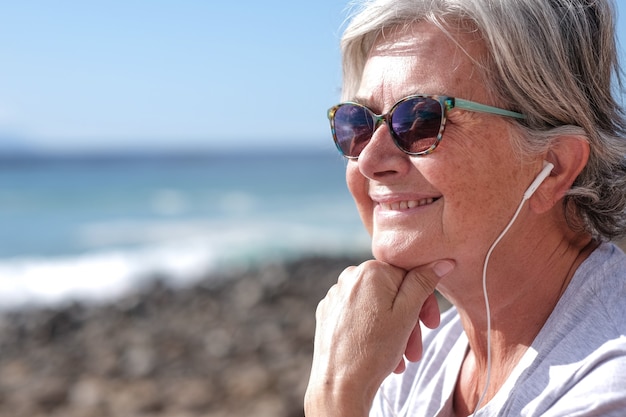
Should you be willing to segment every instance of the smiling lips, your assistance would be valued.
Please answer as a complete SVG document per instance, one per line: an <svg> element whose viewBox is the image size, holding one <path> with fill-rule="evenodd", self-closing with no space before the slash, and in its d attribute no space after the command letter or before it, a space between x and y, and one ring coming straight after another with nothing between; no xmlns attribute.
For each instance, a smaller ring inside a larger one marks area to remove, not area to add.
<svg viewBox="0 0 626 417"><path fill-rule="evenodd" d="M389 202L379 202L380 208L384 210L395 211L409 210L414 208L431 204L438 199L435 198L425 198L417 200L409 200Z"/></svg>

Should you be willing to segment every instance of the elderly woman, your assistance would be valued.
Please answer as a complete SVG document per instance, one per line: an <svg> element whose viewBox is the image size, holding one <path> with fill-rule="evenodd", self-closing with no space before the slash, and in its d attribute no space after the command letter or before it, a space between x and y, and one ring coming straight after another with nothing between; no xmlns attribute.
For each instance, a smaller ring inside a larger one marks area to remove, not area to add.
<svg viewBox="0 0 626 417"><path fill-rule="evenodd" d="M626 233L625 117L614 97L613 82L620 80L614 34L614 8L607 0L379 0L366 2L347 26L342 42L344 77L343 102L328 111L334 139L340 152L348 158L346 179L364 224L371 235L374 260L346 269L319 305L312 372L305 398L306 416L563 416L626 416L626 256L609 241ZM433 293L435 288L454 305L441 316Z"/></svg>

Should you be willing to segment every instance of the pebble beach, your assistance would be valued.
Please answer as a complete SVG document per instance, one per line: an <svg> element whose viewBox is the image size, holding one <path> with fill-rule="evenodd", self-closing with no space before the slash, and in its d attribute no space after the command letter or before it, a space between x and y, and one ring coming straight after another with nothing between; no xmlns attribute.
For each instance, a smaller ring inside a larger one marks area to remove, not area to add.
<svg viewBox="0 0 626 417"><path fill-rule="evenodd" d="M313 257L234 270L226 273L214 273L189 287L176 289L165 284L167 280L156 277L142 288L115 301L102 304L73 303L61 306L4 312L0 317L0 417L127 417L142 416L187 417L197 416L216 417L254 416L259 417L303 417L302 402L311 364L316 305L347 265L360 263L365 257Z"/></svg>

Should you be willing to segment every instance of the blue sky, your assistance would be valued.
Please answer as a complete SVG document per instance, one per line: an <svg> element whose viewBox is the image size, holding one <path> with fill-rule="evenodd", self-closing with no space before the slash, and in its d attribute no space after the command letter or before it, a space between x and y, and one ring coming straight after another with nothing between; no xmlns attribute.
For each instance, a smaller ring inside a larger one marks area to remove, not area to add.
<svg viewBox="0 0 626 417"><path fill-rule="evenodd" d="M325 110L338 100L340 81L338 41L347 1L323 0L304 2L273 0L262 1L164 0L54 1L34 0L30 1L4 1L0 9L0 141L53 151L98 150L114 148L156 149L211 147L236 148L243 145L280 146L295 141L298 147L326 147L330 142ZM626 21L620 17L618 31L622 43L626 44Z"/></svg>

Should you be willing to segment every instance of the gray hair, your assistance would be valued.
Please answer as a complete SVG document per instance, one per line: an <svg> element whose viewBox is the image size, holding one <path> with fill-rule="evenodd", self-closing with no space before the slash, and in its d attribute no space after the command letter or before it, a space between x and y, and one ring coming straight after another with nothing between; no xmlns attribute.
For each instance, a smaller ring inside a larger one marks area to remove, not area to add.
<svg viewBox="0 0 626 417"><path fill-rule="evenodd" d="M611 239L626 234L626 115L614 95L622 91L621 70L618 62L615 35L615 8L610 0L365 0L343 33L342 48L344 80L342 94L344 98L353 97L357 91L368 54L375 41L384 31L422 21L432 22L450 35L449 28L465 29L477 33L485 43L489 52L489 62L480 63L491 93L499 101L528 117L519 124L522 134L513 139L525 155L547 151L554 138L564 134L584 136L590 145L589 161L565 197L564 209L572 229L588 232L598 239Z"/></svg>

